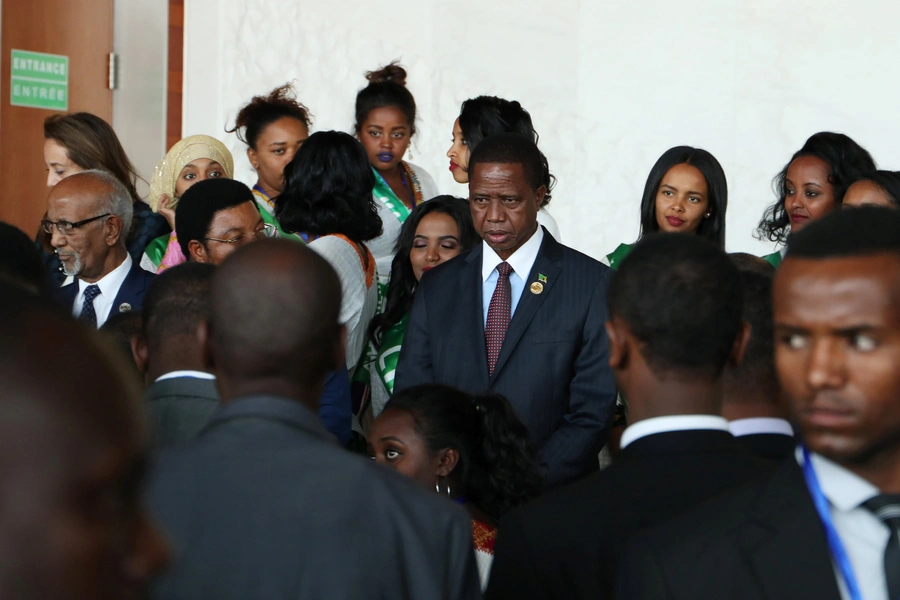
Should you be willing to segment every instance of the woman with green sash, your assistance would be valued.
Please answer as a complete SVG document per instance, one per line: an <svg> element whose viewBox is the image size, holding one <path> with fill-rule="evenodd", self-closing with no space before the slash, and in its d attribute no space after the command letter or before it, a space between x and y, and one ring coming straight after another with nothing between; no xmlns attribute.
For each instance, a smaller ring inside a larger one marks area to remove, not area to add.
<svg viewBox="0 0 900 600"><path fill-rule="evenodd" d="M474 227L467 200L444 194L414 208L400 229L387 290L384 311L373 319L370 326L368 351L364 365L368 370L373 416L379 415L393 391L394 376L406 328L407 316L412 304L416 285L424 273L440 264L474 248L480 239Z"/></svg>
<svg viewBox="0 0 900 600"><path fill-rule="evenodd" d="M762 257L774 266L779 267L787 250L788 234L799 230L811 221L840 208L848 188L857 180L876 169L875 162L867 151L846 135L832 132L819 132L810 137L801 148L775 177L773 186L778 198L764 213L756 233L757 238L776 243L781 247L775 252Z"/></svg>
<svg viewBox="0 0 900 600"><path fill-rule="evenodd" d="M415 207L437 195L437 190L433 179L424 169L403 160L415 133L416 107L414 98L406 87L406 71L396 63L392 63L379 70L367 73L368 85L357 94L355 109L355 133L365 149L377 181L372 192L383 224L383 234L367 243L376 260L378 275L380 307L383 303L390 276L395 247L401 227Z"/></svg>
<svg viewBox="0 0 900 600"><path fill-rule="evenodd" d="M656 161L646 181L641 204L641 236L648 233L667 232L694 234L706 238L724 249L727 202L727 181L722 167L712 154L702 149L685 146L670 148ZM622 243L602 261L616 269L632 249L632 245Z"/></svg>

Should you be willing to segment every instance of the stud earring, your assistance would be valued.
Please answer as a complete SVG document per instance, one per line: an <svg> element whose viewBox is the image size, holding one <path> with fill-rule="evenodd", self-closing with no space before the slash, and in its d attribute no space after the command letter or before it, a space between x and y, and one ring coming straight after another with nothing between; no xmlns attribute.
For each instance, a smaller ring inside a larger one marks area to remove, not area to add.
<svg viewBox="0 0 900 600"><path fill-rule="evenodd" d="M705 218L710 218L711 214L712 213L706 213L705 216Z"/></svg>

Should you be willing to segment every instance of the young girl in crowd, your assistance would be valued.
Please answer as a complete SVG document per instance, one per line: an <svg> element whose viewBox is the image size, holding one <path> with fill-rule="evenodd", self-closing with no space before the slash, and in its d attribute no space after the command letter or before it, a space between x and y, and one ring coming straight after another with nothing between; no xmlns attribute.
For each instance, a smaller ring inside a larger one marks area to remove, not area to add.
<svg viewBox="0 0 900 600"><path fill-rule="evenodd" d="M848 187L865 174L876 170L876 165L869 153L847 135L829 132L819 132L810 137L801 149L794 154L789 162L774 179L773 184L778 200L767 208L757 229L757 237L782 244L782 249L763 257L778 268L787 250L786 243L791 231L798 231L809 222L827 214L841 205Z"/></svg>
<svg viewBox="0 0 900 600"><path fill-rule="evenodd" d="M871 172L857 180L848 188L842 203L843 207L854 207L872 205L894 208L900 207L900 172L878 170Z"/></svg>
<svg viewBox="0 0 900 600"><path fill-rule="evenodd" d="M114 131L108 123L93 114L83 112L65 115L52 115L44 121L44 158L48 173L47 186L53 188L62 178L88 169L100 169L108 171L124 184L132 199L133 205L132 223L126 237L126 247L133 261L139 264L146 248L151 241L169 232L170 228L162 216L153 213L148 205L141 200L137 193L136 184L139 177ZM44 259L50 281L58 287L66 278L61 274L59 261L50 248L49 237L39 232L38 239L45 253Z"/></svg>
<svg viewBox="0 0 900 600"><path fill-rule="evenodd" d="M540 495L543 485L533 448L529 441L528 432L504 397L496 394L473 395L441 385L430 384L406 389L393 396L373 425L369 439L369 452L375 461L414 479L425 489L443 495L466 508L472 519L475 550L483 589L488 582L498 524L506 513Z"/></svg>
<svg viewBox="0 0 900 600"><path fill-rule="evenodd" d="M248 146L247 156L258 177L253 189L266 223L276 225L280 233L285 234L274 216L275 199L284 187L284 169L292 160L300 147L309 136L309 131L312 124L309 109L296 100L292 84L284 84L265 96L256 96L240 110L236 118L234 127L226 132L236 134L238 138Z"/></svg>
<svg viewBox="0 0 900 600"><path fill-rule="evenodd" d="M432 178L424 169L403 160L416 130L416 106L414 98L406 87L406 71L395 62L381 69L365 74L369 84L358 93L355 106L355 134L364 147L375 178L372 192L383 224L383 233L368 244L377 262L382 297L390 275L394 249L402 224L417 205L437 195L436 187Z"/></svg>
<svg viewBox="0 0 900 600"><path fill-rule="evenodd" d="M232 179L234 170L232 154L220 141L205 135L193 135L185 138L176 143L157 165L151 178L149 204L152 210L164 216L172 230L170 234L159 237L149 244L139 265L150 272L158 272L186 261L179 245L175 231L175 208L183 194L196 183L207 179L222 178Z"/></svg>
<svg viewBox="0 0 900 600"><path fill-rule="evenodd" d="M646 181L641 204L641 235L662 231L693 234L706 238L724 248L728 191L725 173L716 158L706 150L685 146L679 146L667 150L655 163ZM633 245L622 243L605 258L607 263L615 270L630 252Z"/></svg>
<svg viewBox="0 0 900 600"><path fill-rule="evenodd" d="M408 312L411 308L416 287L425 272L473 248L481 240L475 230L467 200L447 195L436 197L414 208L400 230L385 299L384 311L373 319L369 331L372 352L371 360L367 361L373 414L378 417L393 392L394 376L406 328Z"/></svg>
<svg viewBox="0 0 900 600"><path fill-rule="evenodd" d="M490 96L480 96L463 102L460 114L453 126L453 144L446 154L450 160L450 170L457 183L467 184L469 180L467 168L469 155L484 138L499 133L517 133L531 139L537 144L539 137L533 126L530 114L517 102ZM545 208L552 198L550 193L555 185L555 178L550 174L547 159L542 155L544 166L543 183L547 190L537 216L538 220L557 241L561 241L558 224Z"/></svg>
<svg viewBox="0 0 900 600"><path fill-rule="evenodd" d="M305 142L284 170L284 186L275 203L276 216L286 232L302 234L311 248L327 259L341 279L342 289L341 323L346 327L346 366L352 376L363 349L368 326L377 309L376 262L366 243L382 235L382 223L372 192L374 177L364 149L356 139L345 133L330 131L315 133Z"/></svg>

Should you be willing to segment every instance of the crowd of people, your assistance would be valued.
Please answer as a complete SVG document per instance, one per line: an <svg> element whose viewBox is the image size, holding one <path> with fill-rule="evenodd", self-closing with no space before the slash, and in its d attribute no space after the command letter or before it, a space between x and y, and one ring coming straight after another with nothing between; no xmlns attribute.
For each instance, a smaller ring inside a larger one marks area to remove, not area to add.
<svg viewBox="0 0 900 600"><path fill-rule="evenodd" d="M622 598L781 598L894 600L900 593L900 173L879 170L869 153L844 133L814 133L774 177L775 199L758 222L758 236L780 244L766 257L725 253L728 183L714 155L689 145L670 148L652 167L643 191L639 240L610 240L611 253L599 261L564 245L548 206L555 181L530 115L518 102L483 95L465 101L451 129L450 169L460 188L442 196L427 171L405 160L417 126L416 105L399 64L370 72L356 99L353 133L312 130L312 116L288 84L253 98L235 116L233 127L258 177L252 188L234 179L234 157L220 140L200 134L175 143L153 172L147 202L137 196L137 174L110 125L87 112L46 119L47 211L36 237L0 222L0 566L0 596L14 598L396 598L421 599Z"/></svg>

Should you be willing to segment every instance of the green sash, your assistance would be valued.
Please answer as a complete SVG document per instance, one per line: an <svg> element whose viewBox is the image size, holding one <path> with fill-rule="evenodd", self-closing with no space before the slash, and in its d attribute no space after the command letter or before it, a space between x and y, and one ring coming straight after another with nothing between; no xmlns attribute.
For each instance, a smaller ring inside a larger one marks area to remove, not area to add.
<svg viewBox="0 0 900 600"><path fill-rule="evenodd" d="M373 168L371 169L375 175L376 183L373 189L373 195L380 201L386 205L402 224L408 217L410 213L410 209L399 199L378 171Z"/></svg>
<svg viewBox="0 0 900 600"><path fill-rule="evenodd" d="M155 239L145 248L145 253L152 263L158 268L165 254L169 244L170 234L166 234Z"/></svg>
<svg viewBox="0 0 900 600"><path fill-rule="evenodd" d="M782 255L780 251L777 251L773 253L763 256L762 258L771 264L777 269L780 265L783 259Z"/></svg>
<svg viewBox="0 0 900 600"><path fill-rule="evenodd" d="M621 244L611 253L607 257L609 264L612 269L617 270L622 262L632 250L632 244Z"/></svg>
<svg viewBox="0 0 900 600"><path fill-rule="evenodd" d="M262 189L258 184L252 190L261 213L264 223L274 225L278 232L278 237L304 242L300 235L287 233L282 229L279 222L271 211L274 210L274 203Z"/></svg>
<svg viewBox="0 0 900 600"><path fill-rule="evenodd" d="M402 344L406 329L408 315L405 315L399 322L390 329L383 333L379 349L373 365L376 373L390 395L393 393L394 379L399 359Z"/></svg>

